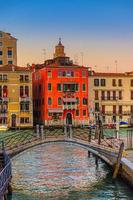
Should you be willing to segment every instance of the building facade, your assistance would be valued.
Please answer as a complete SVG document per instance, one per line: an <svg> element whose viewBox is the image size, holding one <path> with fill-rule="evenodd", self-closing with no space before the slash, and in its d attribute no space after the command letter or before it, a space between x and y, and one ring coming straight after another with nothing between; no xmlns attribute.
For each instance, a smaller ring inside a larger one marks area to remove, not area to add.
<svg viewBox="0 0 133 200"><path fill-rule="evenodd" d="M17 40L14 36L13 38L10 33L5 33L7 32L0 31L0 67L2 67L2 66L10 64L17 65Z"/></svg>
<svg viewBox="0 0 133 200"><path fill-rule="evenodd" d="M34 125L39 123L48 126L52 125L61 126L68 124L72 124L74 126L78 126L88 124L88 70L86 67L75 65L73 63L69 58L65 56L64 50L64 46L62 44L59 39L59 44L55 48L54 58L52 59L46 60L44 64L35 66L35 71L33 74L33 99L34 121Z"/></svg>
<svg viewBox="0 0 133 200"><path fill-rule="evenodd" d="M89 101L89 105L90 119L94 122L98 113L102 116L103 122L107 124L116 122L116 120L129 122L129 124L133 124L133 72L121 73L100 73L92 71L90 71L89 74L89 98L88 96Z"/></svg>
<svg viewBox="0 0 133 200"><path fill-rule="evenodd" d="M20 67L13 65L5 65L7 66L0 67L0 126L4 125L5 126L9 128L17 128L32 127L33 123L32 100L32 70L26 67Z"/></svg>

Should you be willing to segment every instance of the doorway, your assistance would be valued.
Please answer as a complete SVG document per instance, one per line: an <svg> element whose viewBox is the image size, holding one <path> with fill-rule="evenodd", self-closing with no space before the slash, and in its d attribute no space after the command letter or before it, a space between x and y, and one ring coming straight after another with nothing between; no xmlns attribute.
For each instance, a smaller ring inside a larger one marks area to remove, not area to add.
<svg viewBox="0 0 133 200"><path fill-rule="evenodd" d="M16 114L12 114L12 123L11 125L14 129L16 126Z"/></svg>
<svg viewBox="0 0 133 200"><path fill-rule="evenodd" d="M72 114L71 113L67 113L66 118L66 124L69 125L71 124L72 126Z"/></svg>

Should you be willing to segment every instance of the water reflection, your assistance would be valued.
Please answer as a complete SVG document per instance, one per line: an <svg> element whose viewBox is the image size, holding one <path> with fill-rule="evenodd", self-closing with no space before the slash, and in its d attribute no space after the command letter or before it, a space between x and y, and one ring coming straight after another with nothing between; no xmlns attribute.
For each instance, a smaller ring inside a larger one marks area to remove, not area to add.
<svg viewBox="0 0 133 200"><path fill-rule="evenodd" d="M61 143L59 144L47 144L36 147L24 152L17 156L13 160L13 177L12 181L13 189L14 193L13 194L12 200L50 200L83 200L92 199L97 200L126 199L130 199L131 195L131 191L123 184L119 181L114 184L112 184L110 175L109 170L105 164L99 160L98 169L95 164L95 159L92 155L89 159L88 154L86 150L76 145L66 144Z"/></svg>

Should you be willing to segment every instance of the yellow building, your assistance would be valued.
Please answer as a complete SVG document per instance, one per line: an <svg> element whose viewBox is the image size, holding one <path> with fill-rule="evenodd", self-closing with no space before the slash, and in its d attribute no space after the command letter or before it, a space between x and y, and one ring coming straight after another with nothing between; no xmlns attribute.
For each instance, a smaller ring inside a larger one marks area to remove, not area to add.
<svg viewBox="0 0 133 200"><path fill-rule="evenodd" d="M0 127L4 125L10 128L17 128L32 127L33 123L32 101L32 70L27 67L20 67L13 65L5 65L7 66L0 67Z"/></svg>
<svg viewBox="0 0 133 200"><path fill-rule="evenodd" d="M125 73L100 73L92 71L90 71L89 74L89 101L90 119L94 120L96 117L98 113L102 115L103 122L109 124L107 123L112 123L118 121L116 120L128 122L129 124L133 124L133 72Z"/></svg>
<svg viewBox="0 0 133 200"><path fill-rule="evenodd" d="M0 31L0 67L8 64L12 64L17 65L17 39L13 37L12 37L10 33L5 33L7 32Z"/></svg>

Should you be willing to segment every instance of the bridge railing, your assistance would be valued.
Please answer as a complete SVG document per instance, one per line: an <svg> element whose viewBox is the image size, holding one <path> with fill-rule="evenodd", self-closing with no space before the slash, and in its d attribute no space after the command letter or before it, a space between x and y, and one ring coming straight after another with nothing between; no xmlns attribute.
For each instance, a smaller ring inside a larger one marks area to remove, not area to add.
<svg viewBox="0 0 133 200"><path fill-rule="evenodd" d="M0 163L1 161L1 165L0 178L0 197L2 197L6 189L11 178L12 174L11 162L10 159L5 150L4 143L3 141L0 141L0 147L1 159Z"/></svg>

